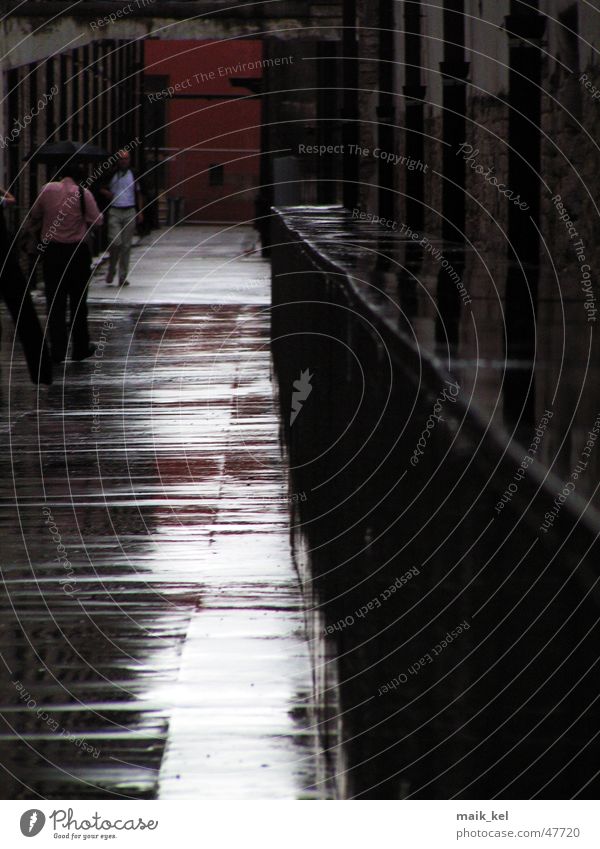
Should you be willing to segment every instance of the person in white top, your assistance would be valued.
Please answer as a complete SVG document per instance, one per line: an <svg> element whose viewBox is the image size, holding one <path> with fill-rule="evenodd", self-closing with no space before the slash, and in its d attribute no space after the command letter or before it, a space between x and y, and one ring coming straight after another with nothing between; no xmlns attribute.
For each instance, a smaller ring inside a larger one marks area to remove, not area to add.
<svg viewBox="0 0 600 849"><path fill-rule="evenodd" d="M141 192L130 167L130 154L126 151L118 151L118 169L111 179L108 187L100 190L110 201L108 227L109 251L109 265L106 280L106 285L111 285L118 269L120 286L129 285L128 276L131 245L135 229L136 221L140 224L143 220Z"/></svg>

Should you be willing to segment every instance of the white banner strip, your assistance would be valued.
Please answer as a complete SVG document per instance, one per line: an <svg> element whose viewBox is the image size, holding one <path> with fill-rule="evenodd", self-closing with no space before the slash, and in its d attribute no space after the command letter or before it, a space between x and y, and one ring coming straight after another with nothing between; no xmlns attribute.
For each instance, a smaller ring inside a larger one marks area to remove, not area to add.
<svg viewBox="0 0 600 849"><path fill-rule="evenodd" d="M262 849L309 849L313 847L341 847L345 849L367 849L378 846L406 849L444 849L451 846L465 847L544 846L597 849L600 844L600 828L597 803L592 801L346 801L308 801L273 802L97 801L8 801L0 802L1 842L2 848L59 846L70 844L154 847L164 849L209 847L213 849L237 849L256 846Z"/></svg>

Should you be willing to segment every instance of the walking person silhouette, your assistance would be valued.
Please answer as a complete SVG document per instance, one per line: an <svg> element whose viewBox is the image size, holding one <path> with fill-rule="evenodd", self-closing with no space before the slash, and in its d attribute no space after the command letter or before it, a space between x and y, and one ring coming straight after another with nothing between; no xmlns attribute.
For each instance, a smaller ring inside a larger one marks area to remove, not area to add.
<svg viewBox="0 0 600 849"><path fill-rule="evenodd" d="M71 160L60 167L56 181L45 184L30 211L30 227L35 230L41 225L40 249L43 255L43 268L50 340L53 361L58 364L65 359L69 340L66 320L67 300L69 301L70 331L72 338L72 359L82 360L94 354L95 347L90 344L87 317L87 290L91 272L91 252L86 239L91 229L102 224L103 217L91 192L77 184L81 176L80 167Z"/></svg>
<svg viewBox="0 0 600 849"><path fill-rule="evenodd" d="M15 197L9 192L0 188L0 294L3 298L14 322L19 339L23 348L31 379L35 383L52 384L52 364L49 350L28 287L26 279L19 265L16 240L9 235L4 216L4 207L15 203Z"/></svg>
<svg viewBox="0 0 600 849"><path fill-rule="evenodd" d="M131 158L127 151L123 150L117 153L117 170L113 175L107 187L103 187L99 190L110 202L108 215L109 263L105 285L111 285L118 267L119 286L129 286L128 276L131 246L137 223L143 223L143 201L139 185L130 167Z"/></svg>

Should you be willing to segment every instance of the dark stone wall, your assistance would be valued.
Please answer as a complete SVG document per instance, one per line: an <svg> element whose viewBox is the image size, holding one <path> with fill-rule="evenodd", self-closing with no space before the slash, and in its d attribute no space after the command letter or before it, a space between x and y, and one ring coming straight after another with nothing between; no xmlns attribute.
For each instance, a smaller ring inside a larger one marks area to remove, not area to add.
<svg viewBox="0 0 600 849"><path fill-rule="evenodd" d="M443 399L443 421L435 421L415 466L411 461L443 391L459 380L415 345L398 313L398 303L384 299L386 272L366 274L360 259L374 233L351 226L340 211L331 211L336 224L324 225L320 214L290 210L282 214L273 256L272 344L284 438L290 465L290 492L297 493L293 539L297 561L306 584L317 674L331 682L339 697L339 713L323 724L337 735L326 737L341 796L364 798L493 798L566 797L590 780L582 795L591 798L598 792L597 758L589 742L600 718L594 699L598 630L598 594L593 587L595 531L566 503L550 535L539 530L556 491L533 468L499 514L494 508L523 458L519 452L508 448L472 409L461 382L456 400ZM290 412L298 378L307 369L313 386L291 426Z"/></svg>

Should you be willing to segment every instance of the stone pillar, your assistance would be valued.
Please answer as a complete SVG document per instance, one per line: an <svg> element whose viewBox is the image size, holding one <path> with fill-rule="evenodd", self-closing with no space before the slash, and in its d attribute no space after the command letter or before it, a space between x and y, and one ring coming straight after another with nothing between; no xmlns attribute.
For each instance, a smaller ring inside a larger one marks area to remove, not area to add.
<svg viewBox="0 0 600 849"><path fill-rule="evenodd" d="M397 168L390 157L396 153L395 111L394 80L394 64L395 52L394 48L395 8L396 4L390 3L386 0L379 0L378 18L379 28L379 51L378 55L379 77L377 115L377 145L383 156L378 157L378 205L379 215L387 219L394 219L396 203Z"/></svg>
<svg viewBox="0 0 600 849"><path fill-rule="evenodd" d="M358 156L353 152L359 140L358 119L358 48L356 27L357 21L357 11L356 0L344 0L343 7L343 20L342 43L343 65L342 71L343 105L342 109L344 154L343 169L343 203L346 208L351 209L357 205L358 195L358 181L359 177Z"/></svg>
<svg viewBox="0 0 600 849"><path fill-rule="evenodd" d="M405 66L403 91L404 97L404 122L405 128L404 155L423 163L425 154L424 137L424 104L427 88L422 82L422 46L421 19L422 13L420 1L403 3L404 55ZM420 167L411 171L407 170L403 182L406 195L403 205L406 222L412 228L422 232L424 221L424 174Z"/></svg>
<svg viewBox="0 0 600 849"><path fill-rule="evenodd" d="M504 413L507 421L533 424L535 416L535 386L533 378L533 366L537 334L536 323L539 273L539 232L541 147L541 75L542 63L541 40L547 20L532 7L525 11L520 3L511 2L511 14L506 18L505 25L509 40L509 65L508 184L528 206L526 212L511 201L508 206L508 274L506 282L506 314L507 357L532 363L528 367L509 375L504 388Z"/></svg>

